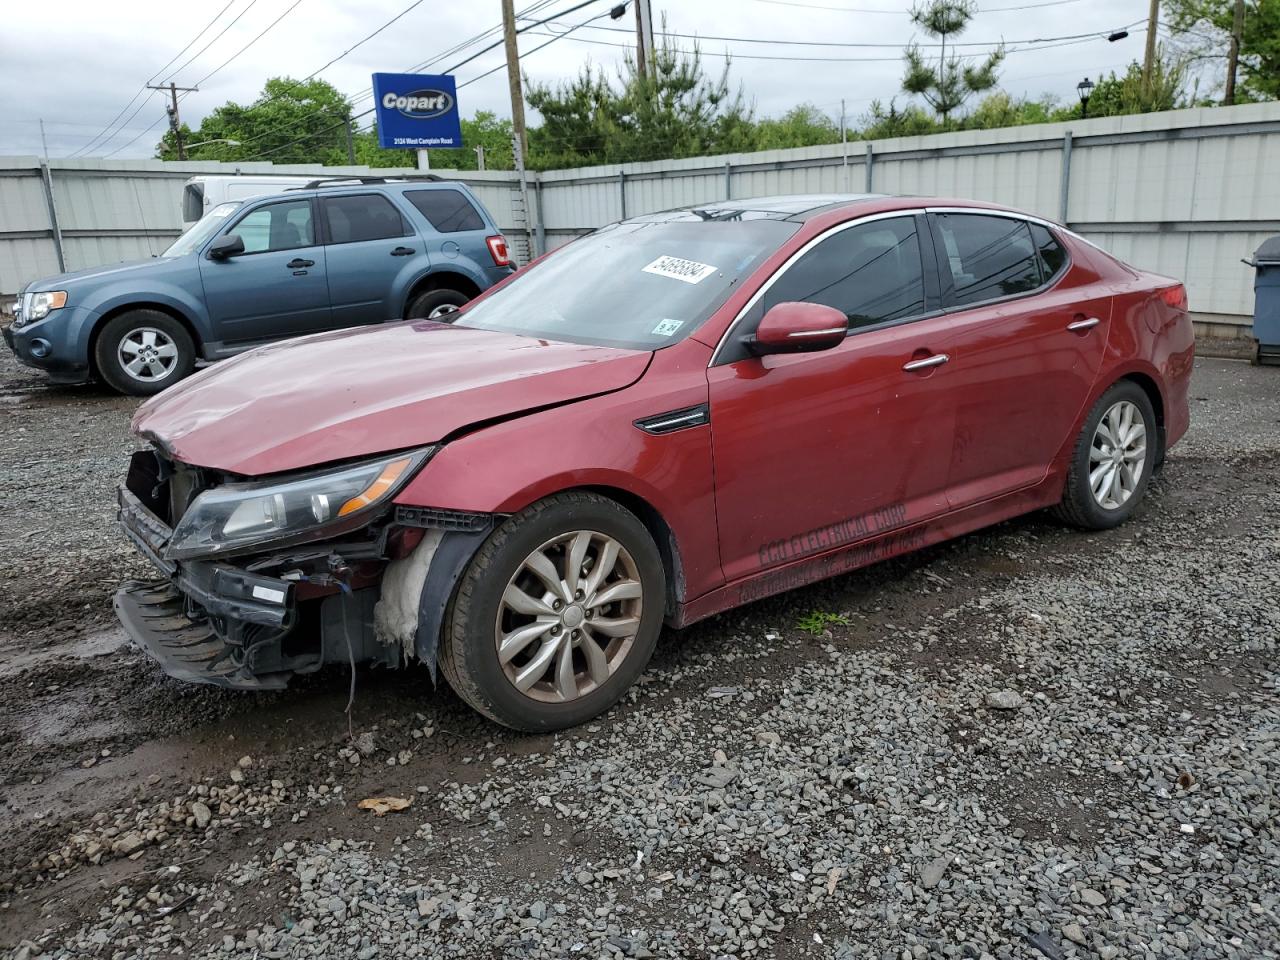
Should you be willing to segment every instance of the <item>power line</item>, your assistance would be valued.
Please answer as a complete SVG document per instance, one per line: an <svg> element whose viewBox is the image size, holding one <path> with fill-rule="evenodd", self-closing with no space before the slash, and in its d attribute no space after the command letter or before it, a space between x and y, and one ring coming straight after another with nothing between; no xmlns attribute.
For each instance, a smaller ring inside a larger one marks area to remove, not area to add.
<svg viewBox="0 0 1280 960"><path fill-rule="evenodd" d="M728 50L721 52L673 48L672 52L688 55L694 54L751 60L795 62L832 63L900 62L902 57L829 57L752 54L737 53ZM1007 54L1036 51L1091 42L1102 35L1091 34L1084 37L1056 42L1021 46L1005 50ZM630 49L632 45L582 37L568 37L575 42ZM958 58L977 58L987 56L994 50L958 54ZM559 36L555 34L538 33L544 36Z"/></svg>
<svg viewBox="0 0 1280 960"><path fill-rule="evenodd" d="M899 42L857 42L794 40L681 33L673 31L655 31L662 36L696 40L704 40L773 45L854 48L887 48L902 49L906 44ZM1013 40L954 42L945 45L949 47L997 47L1003 44L1035 44L1066 40L1104 38L1113 31L1105 30L1071 35ZM627 28L604 26L591 26L590 29L631 34L632 30ZM917 43L921 47L940 47L944 45L939 43ZM1118 29L1129 29L1144 21L1136 21Z"/></svg>
<svg viewBox="0 0 1280 960"><path fill-rule="evenodd" d="M69 156L74 156L93 147L110 131L125 113L147 89L147 85L152 83L162 72L198 41L200 37L210 29L232 5L236 0L228 0L227 4L180 50L164 65L151 76L143 84L130 100L100 132L86 144L72 152ZM112 138L120 132L122 128L112 133Z"/></svg>
<svg viewBox="0 0 1280 960"><path fill-rule="evenodd" d="M186 60L181 66L165 77L164 82L166 83L172 80L188 66L197 59L233 27L259 0L249 0L248 4L211 40L194 55Z"/></svg>
<svg viewBox="0 0 1280 960"><path fill-rule="evenodd" d="M901 15L910 15L910 9L862 8L811 3L798 0L755 0L755 2L767 3L775 5L847 13ZM1039 2L1001 7L986 7L978 9L975 13L1003 12L1065 5L1071 3L1081 2L1081 0L1043 0Z"/></svg>
<svg viewBox="0 0 1280 960"><path fill-rule="evenodd" d="M270 31L300 4L303 0L294 0L296 1L251 40L225 61L196 82L193 86L198 87L232 62L245 52Z"/></svg>
<svg viewBox="0 0 1280 960"><path fill-rule="evenodd" d="M425 62L402 72L415 73L488 37L500 32L501 26L489 29L455 45ZM414 3L361 41L302 80L293 85L293 89L313 78L365 42L375 36L419 4ZM311 116L318 116L320 112L299 118L288 124L243 140L241 146L253 143L264 138L302 125ZM373 94L371 88L367 88L360 93L345 98L349 109ZM549 6L555 0L539 0L522 12L528 14ZM263 106L280 98L283 94L277 94L257 102L253 106Z"/></svg>
<svg viewBox="0 0 1280 960"><path fill-rule="evenodd" d="M247 159L254 160L261 159L306 141L333 131L352 120L356 120L375 112L376 107L372 107L362 112L331 126L280 145ZM557 19L591 4L598 0L583 0L577 4L529 25L518 29L517 33L527 32L552 20ZM500 39L445 70L445 74L451 74L463 66L504 44L504 40ZM299 118L299 122L305 122L306 118ZM551 34L552 37L559 37L559 34Z"/></svg>

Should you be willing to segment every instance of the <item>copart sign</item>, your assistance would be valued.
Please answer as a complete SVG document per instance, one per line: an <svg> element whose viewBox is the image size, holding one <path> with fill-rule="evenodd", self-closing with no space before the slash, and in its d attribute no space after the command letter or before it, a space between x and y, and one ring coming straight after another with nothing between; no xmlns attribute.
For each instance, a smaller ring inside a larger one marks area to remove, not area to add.
<svg viewBox="0 0 1280 960"><path fill-rule="evenodd" d="M462 140L455 81L450 75L400 74L376 73L372 78L380 147L413 149L436 148L454 148L462 146Z"/></svg>

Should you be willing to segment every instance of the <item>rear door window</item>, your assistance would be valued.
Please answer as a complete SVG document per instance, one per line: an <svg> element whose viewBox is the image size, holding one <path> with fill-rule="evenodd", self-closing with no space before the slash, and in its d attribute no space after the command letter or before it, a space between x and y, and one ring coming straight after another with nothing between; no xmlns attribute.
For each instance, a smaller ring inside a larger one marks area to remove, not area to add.
<svg viewBox="0 0 1280 960"><path fill-rule="evenodd" d="M380 194L358 194L332 197L322 197L321 201L328 226L330 244L341 244L406 236L410 232L400 212L389 199Z"/></svg>
<svg viewBox="0 0 1280 960"><path fill-rule="evenodd" d="M1039 257L1026 221L998 216L962 214L938 214L935 220L941 244L939 254L944 274L948 266L954 287L954 304L959 305L974 304L1033 291L1041 285Z"/></svg>
<svg viewBox="0 0 1280 960"><path fill-rule="evenodd" d="M1033 223L1030 227L1031 234L1039 255L1043 281L1047 283L1057 277L1067 265L1068 258L1065 248L1048 229L1041 225Z"/></svg>
<svg viewBox="0 0 1280 960"><path fill-rule="evenodd" d="M454 189L406 191L404 195L438 232L449 233L485 229L484 221L476 209L462 192Z"/></svg>

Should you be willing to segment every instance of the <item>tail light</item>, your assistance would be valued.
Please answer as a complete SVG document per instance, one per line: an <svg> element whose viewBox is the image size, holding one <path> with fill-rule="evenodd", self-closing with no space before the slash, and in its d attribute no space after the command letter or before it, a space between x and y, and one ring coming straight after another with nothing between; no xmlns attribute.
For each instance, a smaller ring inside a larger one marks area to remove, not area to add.
<svg viewBox="0 0 1280 960"><path fill-rule="evenodd" d="M1166 304L1175 309L1181 311L1186 311L1188 307L1188 301L1185 286L1179 283L1178 285L1161 290L1160 294L1161 298Z"/></svg>
<svg viewBox="0 0 1280 960"><path fill-rule="evenodd" d="M486 237L486 243L492 258L496 266L503 267L511 266L511 262L507 242L504 236L500 235Z"/></svg>

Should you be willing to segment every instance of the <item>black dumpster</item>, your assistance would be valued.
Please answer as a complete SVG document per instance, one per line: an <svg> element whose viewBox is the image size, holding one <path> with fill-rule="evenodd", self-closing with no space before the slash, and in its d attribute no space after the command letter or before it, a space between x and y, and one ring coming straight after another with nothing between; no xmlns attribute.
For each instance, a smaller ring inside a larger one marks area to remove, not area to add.
<svg viewBox="0 0 1280 960"><path fill-rule="evenodd" d="M1255 268L1255 304L1253 330L1254 344L1254 363L1280 366L1280 235L1264 241L1255 253L1253 259L1243 261Z"/></svg>

